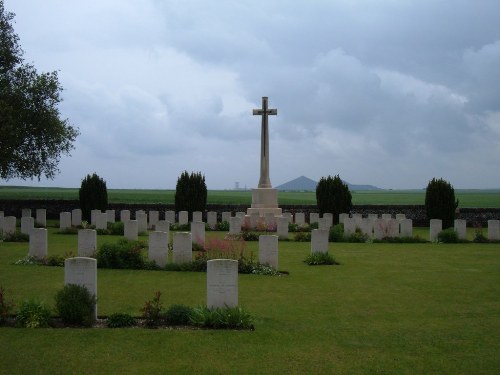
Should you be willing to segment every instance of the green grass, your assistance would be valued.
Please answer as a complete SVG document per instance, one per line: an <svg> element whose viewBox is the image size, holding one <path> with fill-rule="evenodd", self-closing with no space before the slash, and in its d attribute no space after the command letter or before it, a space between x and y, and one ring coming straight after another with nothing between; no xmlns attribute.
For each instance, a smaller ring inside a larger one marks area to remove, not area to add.
<svg viewBox="0 0 500 375"><path fill-rule="evenodd" d="M423 205L425 201L425 190L376 190L372 191L352 191L354 205ZM73 200L78 199L78 188L72 188L14 187L0 186L0 199L56 199ZM174 204L175 190L156 190L108 189L109 203L157 203ZM459 208L475 207L480 208L500 208L500 190L455 190L456 197L459 201ZM251 205L251 191L213 190L208 190L208 204L232 204ZM316 205L315 192L279 192L278 197L279 205Z"/></svg>
<svg viewBox="0 0 500 375"><path fill-rule="evenodd" d="M280 269L291 272L289 276L281 277L239 275L239 301L255 318L256 331L165 330L129 329L28 329L0 328L0 374L36 372L42 374L95 373L160 374L215 374L219 373L252 374L258 373L335 374L497 374L500 367L500 298L500 253L498 245L466 244L330 244L330 252L341 266L307 266L302 262L309 252L309 243L280 242ZM160 289L164 305L181 304L194 306L206 302L206 275L202 273L185 273L157 271L111 270L98 269L98 308L100 316L124 311L138 316L140 307ZM11 265L14 261L27 254L28 244L0 243L0 284L16 302L34 296L53 304L54 294L63 286L63 268ZM77 238L73 235L57 235L54 228L49 228L49 254L63 254L68 251L76 252ZM97 242L114 241L119 237L99 236ZM257 243L247 243L248 251L257 252ZM426 229L419 228L419 235L426 237ZM222 236L217 233L206 233L210 236Z"/></svg>

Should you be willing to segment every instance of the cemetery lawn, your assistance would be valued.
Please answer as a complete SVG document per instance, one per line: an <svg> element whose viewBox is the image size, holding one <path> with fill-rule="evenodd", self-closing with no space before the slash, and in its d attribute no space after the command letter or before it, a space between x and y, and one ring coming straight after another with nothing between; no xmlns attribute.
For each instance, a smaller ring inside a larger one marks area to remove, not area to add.
<svg viewBox="0 0 500 375"><path fill-rule="evenodd" d="M221 373L248 374L444 374L497 374L500 367L500 251L498 244L364 244L330 243L330 253L342 264L338 266L307 266L302 262L309 252L309 243L279 242L279 269L291 272L288 276L275 277L239 274L239 303L255 317L255 331L226 331L183 329L102 329L94 328L40 329L0 328L0 374L32 373L43 374L93 373L156 374L217 374ZM174 303L195 306L206 303L206 273L98 269L98 312L100 316L126 312L138 316L140 308L160 289L165 308ZM12 265L28 253L28 243L0 243L0 285L6 289L6 295L17 303L26 298L35 297L53 306L55 293L63 286L64 268ZM77 235L58 235L55 228L49 228L49 255L77 251ZM98 244L117 241L118 237L98 235ZM257 242L247 242L247 250L256 253ZM220 236L224 234L207 232L207 236Z"/></svg>
<svg viewBox="0 0 500 375"><path fill-rule="evenodd" d="M353 205L423 205L425 201L425 189L418 190L386 190L352 191ZM60 188L0 186L0 199L13 199L26 200L33 199L56 200L78 200L78 188ZM108 198L110 203L154 203L173 204L175 200L175 190L117 189L108 189ZM500 190L455 189L456 197L459 201L459 208L500 208ZM207 199L209 204L245 205L250 206L251 202L251 191L219 190L209 190ZM280 192L278 194L279 205L316 205L316 199L315 192Z"/></svg>

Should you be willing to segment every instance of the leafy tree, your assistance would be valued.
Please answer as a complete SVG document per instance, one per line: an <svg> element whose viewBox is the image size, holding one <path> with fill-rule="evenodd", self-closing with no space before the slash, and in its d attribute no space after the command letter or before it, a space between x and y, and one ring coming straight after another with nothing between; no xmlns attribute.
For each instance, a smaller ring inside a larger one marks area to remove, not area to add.
<svg viewBox="0 0 500 375"><path fill-rule="evenodd" d="M188 174L185 170L177 180L175 196L175 207L176 211L188 211L191 217L193 211L206 211L207 195L207 189L204 176L201 172Z"/></svg>
<svg viewBox="0 0 500 375"><path fill-rule="evenodd" d="M334 177L328 176L327 178L322 177L318 183L316 189L316 198L318 207L320 214L329 213L333 213L333 224L338 224L340 213L347 213L351 211L352 207L352 196L347 185L340 178L338 174Z"/></svg>
<svg viewBox="0 0 500 375"><path fill-rule="evenodd" d="M106 210L108 205L108 199L106 182L95 173L91 176L90 174L83 179L79 191L79 195L80 207L82 211L82 216L84 220L90 221L92 209Z"/></svg>
<svg viewBox="0 0 500 375"><path fill-rule="evenodd" d="M5 11L3 1L0 0L0 150L0 178L6 179L17 178L26 179L36 177L40 180L42 174L47 178L53 178L58 171L57 165L62 154L68 154L73 147L73 143L79 133L77 129L71 126L67 119L62 120L57 106L61 101L60 93L62 89L56 71L47 73L38 73L33 65L23 63L23 52L19 44L19 39L12 26L14 14Z"/></svg>
<svg viewBox="0 0 500 375"><path fill-rule="evenodd" d="M459 201L455 199L454 189L450 183L442 179L433 178L428 184L426 191L425 202L425 206L428 219L442 219L443 230L454 226L455 213L459 203Z"/></svg>

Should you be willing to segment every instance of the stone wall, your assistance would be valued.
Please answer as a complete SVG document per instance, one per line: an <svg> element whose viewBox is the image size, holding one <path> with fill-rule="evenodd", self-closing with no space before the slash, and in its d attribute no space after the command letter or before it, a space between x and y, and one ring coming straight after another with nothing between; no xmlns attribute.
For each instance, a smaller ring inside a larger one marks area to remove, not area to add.
<svg viewBox="0 0 500 375"><path fill-rule="evenodd" d="M75 208L79 208L79 200L0 200L0 211L4 211L5 216L12 216L21 217L21 212L23 208L31 208L33 217L37 208L43 208L47 210L47 219L54 219L59 220L59 212L68 212ZM377 214L390 213L394 216L399 213L405 214L407 218L412 219L414 226L429 226L426 216L424 205L358 205L353 207L352 213L361 213L365 217L369 214ZM488 220L500 220L500 208L462 208L458 214L457 218L466 220L468 226L486 226ZM111 203L108 208L114 210L116 215L116 219L119 219L120 210L126 209L130 210L134 219L136 210L143 210L147 212L153 210L160 211L160 219L163 219L164 211L170 210L174 210L174 204L117 204ZM221 218L221 213L225 211L230 211L233 215L237 212L245 212L249 206L245 205L219 205L209 204L206 211L217 211L219 221ZM310 212L318 212L317 205L280 205L284 212L290 212L294 214L298 212L304 212L308 222ZM206 212L203 217L206 222Z"/></svg>

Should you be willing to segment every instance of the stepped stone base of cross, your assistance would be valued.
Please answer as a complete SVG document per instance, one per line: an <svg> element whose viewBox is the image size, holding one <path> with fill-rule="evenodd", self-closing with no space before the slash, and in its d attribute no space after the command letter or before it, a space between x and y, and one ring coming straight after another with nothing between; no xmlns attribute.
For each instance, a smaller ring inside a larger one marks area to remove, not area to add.
<svg viewBox="0 0 500 375"><path fill-rule="evenodd" d="M252 190L252 201L251 208L247 208L247 214L250 215L258 213L260 217L268 213L272 213L276 216L282 215L282 209L278 207L277 193L277 189L271 188L256 188Z"/></svg>

